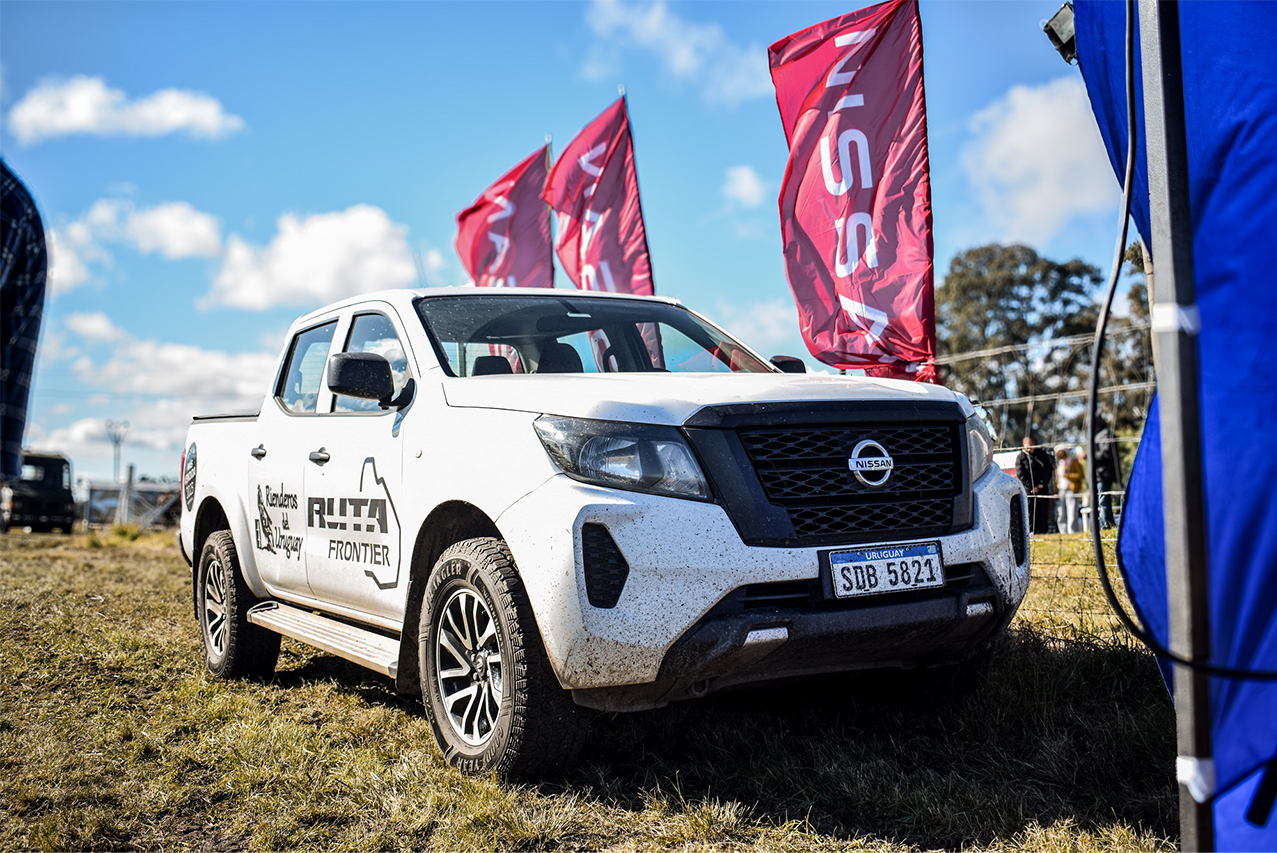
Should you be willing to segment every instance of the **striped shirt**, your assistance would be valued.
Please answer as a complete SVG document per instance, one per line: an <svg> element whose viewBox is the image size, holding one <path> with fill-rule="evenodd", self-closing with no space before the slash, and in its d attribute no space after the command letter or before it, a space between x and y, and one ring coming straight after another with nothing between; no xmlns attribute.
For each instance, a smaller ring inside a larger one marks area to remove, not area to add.
<svg viewBox="0 0 1277 853"><path fill-rule="evenodd" d="M23 435L26 421L26 411L45 294L47 267L47 253L42 222L30 194L4 161L0 158L0 480L17 479L21 472Z"/></svg>

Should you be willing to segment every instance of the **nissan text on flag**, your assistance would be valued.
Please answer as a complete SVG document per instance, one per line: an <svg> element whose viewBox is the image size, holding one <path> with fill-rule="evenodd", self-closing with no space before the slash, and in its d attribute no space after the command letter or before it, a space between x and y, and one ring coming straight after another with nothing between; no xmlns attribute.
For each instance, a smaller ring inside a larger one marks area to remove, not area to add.
<svg viewBox="0 0 1277 853"><path fill-rule="evenodd" d="M916 0L891 0L807 28L778 41L769 48L770 65L789 156L780 190L779 207L786 274L798 307L802 334L811 354L826 364L887 377L936 381L932 218L922 63L921 24Z"/></svg>
<svg viewBox="0 0 1277 853"><path fill-rule="evenodd" d="M992 439L966 398L936 385L888 379L784 372L679 302L663 298L543 288L389 290L339 302L297 319L258 413L195 418L185 446L180 550L192 566L193 601L207 666L218 677L270 674L284 635L379 671L404 693L420 694L443 756L465 771L527 778L553 773L571 762L582 745L590 709L625 711L654 708L728 688L859 670L901 670L922 681L959 687L977 677L1026 592L1030 577L1024 494L1018 482L991 464Z"/></svg>

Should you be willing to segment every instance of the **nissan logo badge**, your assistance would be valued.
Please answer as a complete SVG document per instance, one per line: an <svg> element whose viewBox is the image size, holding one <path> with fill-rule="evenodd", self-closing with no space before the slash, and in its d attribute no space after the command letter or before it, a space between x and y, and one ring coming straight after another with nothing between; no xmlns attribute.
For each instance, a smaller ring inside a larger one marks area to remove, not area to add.
<svg viewBox="0 0 1277 853"><path fill-rule="evenodd" d="M894 466L894 461L881 444L871 439L865 439L856 444L848 461L848 467L862 484L871 487L879 487L884 485L890 477Z"/></svg>

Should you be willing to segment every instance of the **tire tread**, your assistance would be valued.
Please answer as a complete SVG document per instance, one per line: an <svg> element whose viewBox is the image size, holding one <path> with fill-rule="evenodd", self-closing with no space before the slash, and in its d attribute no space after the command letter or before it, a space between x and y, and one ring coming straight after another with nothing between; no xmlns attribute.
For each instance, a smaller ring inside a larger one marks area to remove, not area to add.
<svg viewBox="0 0 1277 853"><path fill-rule="evenodd" d="M489 575L496 594L496 604L509 631L513 645L508 666L513 685L511 727L505 749L490 769L504 779L533 779L556 775L573 763L583 747L589 724L588 714L574 703L569 692L561 687L544 650L542 639L511 552L504 541L490 536L460 541L444 551L436 565L441 565L452 559L462 559ZM431 676L422 669L423 695L429 711L431 688L424 680ZM422 606L423 619L432 618L430 607ZM435 586L434 579L425 592L428 597ZM446 721L435 722L437 733ZM423 623L422 634L430 629Z"/></svg>
<svg viewBox="0 0 1277 853"><path fill-rule="evenodd" d="M229 530L220 530L212 533L205 542L200 561L200 573L197 596L203 597L203 574L209 549L220 553L220 560L228 576L226 586L227 610L234 613L228 621L227 655L222 666L216 666L205 649L206 663L213 674L221 678L268 677L274 673L280 650L281 635L247 621L247 612L259 602L243 579L236 546ZM203 619L202 601L197 601L197 617Z"/></svg>

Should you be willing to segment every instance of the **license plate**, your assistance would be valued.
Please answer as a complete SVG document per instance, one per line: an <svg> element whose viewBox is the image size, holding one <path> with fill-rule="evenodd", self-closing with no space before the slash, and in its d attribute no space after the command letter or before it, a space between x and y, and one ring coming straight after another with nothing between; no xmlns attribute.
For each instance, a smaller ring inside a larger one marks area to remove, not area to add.
<svg viewBox="0 0 1277 853"><path fill-rule="evenodd" d="M834 595L839 598L844 598L897 591L941 587L945 584L944 569L938 543L922 543L906 545L873 547L832 552L830 558Z"/></svg>

